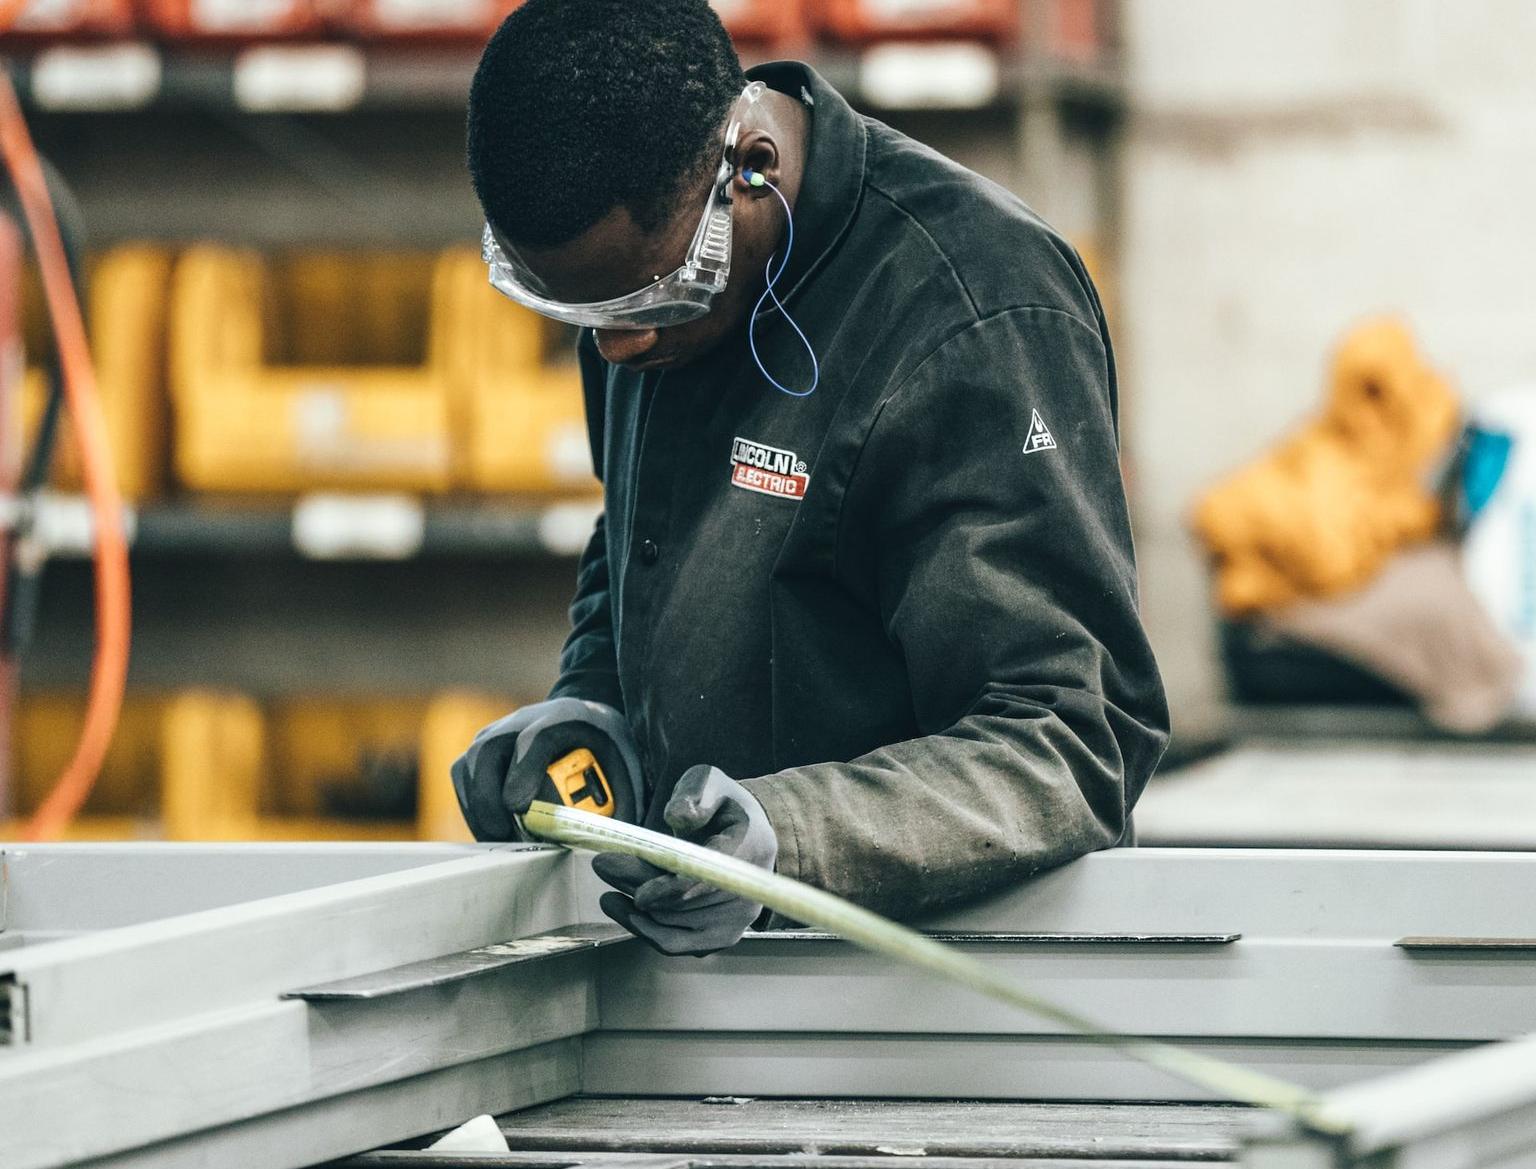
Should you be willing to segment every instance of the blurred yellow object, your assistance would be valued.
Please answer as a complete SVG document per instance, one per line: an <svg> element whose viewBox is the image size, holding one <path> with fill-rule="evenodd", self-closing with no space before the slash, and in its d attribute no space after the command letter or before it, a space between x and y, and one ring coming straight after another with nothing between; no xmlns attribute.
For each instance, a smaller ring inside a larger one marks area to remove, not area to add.
<svg viewBox="0 0 1536 1169"><path fill-rule="evenodd" d="M244 696L201 691L180 694L168 704L162 728L162 810L166 838L175 841L242 840L257 837L259 799L266 762L263 717L258 704Z"/></svg>
<svg viewBox="0 0 1536 1169"><path fill-rule="evenodd" d="M1073 243L1097 291L1106 319L1113 319L1117 311L1117 288L1105 249L1097 239L1074 239Z"/></svg>
<svg viewBox="0 0 1536 1169"><path fill-rule="evenodd" d="M516 709L516 702L475 693L450 692L435 697L427 708L421 732L420 778L418 820L421 838L427 840L470 841L473 837L464 821L450 777L451 764L464 752L480 729Z"/></svg>
<svg viewBox="0 0 1536 1169"><path fill-rule="evenodd" d="M295 698L264 705L245 695L194 689L170 695L131 694L118 733L84 815L71 828L69 840L167 839L181 841L413 840L470 841L450 778L450 766L481 727L518 707L512 699L451 691L431 698ZM53 780L73 744L84 705L80 695L26 695L18 714L14 752L18 816L31 811ZM22 822L0 822L0 840L17 838Z"/></svg>
<svg viewBox="0 0 1536 1169"><path fill-rule="evenodd" d="M521 376L515 386L487 381L471 392L471 423L467 439L470 484L479 490L525 494L570 494L597 492L601 488L593 473L591 448L584 417L579 375L574 367L565 370L531 371Z"/></svg>
<svg viewBox="0 0 1536 1169"><path fill-rule="evenodd" d="M172 398L177 422L176 467L183 484L204 491L299 491L315 489L396 489L438 493L451 487L450 399L442 355L436 351L437 329L418 319L430 279L421 261L410 257L374 257L357 269L353 261L313 256L287 265L270 263L254 252L204 246L189 250L178 263L173 280L170 341ZM413 336L426 351L407 365L402 344ZM380 352L395 364L378 364Z"/></svg>
<svg viewBox="0 0 1536 1169"><path fill-rule="evenodd" d="M567 335L535 314L497 294L488 283L485 266L476 252L456 248L442 254L436 279L434 325L444 330L439 340L453 382L457 429L461 437L461 474L465 486L481 491L544 495L568 495L601 490L593 472L580 377Z"/></svg>
<svg viewBox="0 0 1536 1169"><path fill-rule="evenodd" d="M318 696L279 701L269 708L270 728L268 739L271 769L264 810L271 815L316 817L326 811L327 796L361 802L385 793L365 791L370 782L388 784L394 777L405 776L412 794L416 787L424 702L416 699L340 699Z"/></svg>
<svg viewBox="0 0 1536 1169"><path fill-rule="evenodd" d="M273 286L284 290L270 307L276 318L275 333L286 340L283 358L295 365L420 365L423 361L432 305L434 258L430 253L362 252L297 253L267 260Z"/></svg>
<svg viewBox="0 0 1536 1169"><path fill-rule="evenodd" d="M1458 402L1451 388L1421 357L1405 324L1381 317L1362 323L1347 335L1335 354L1328 398L1322 413L1270 453L1213 487L1196 505L1191 525L1215 560L1218 603L1227 614L1242 615L1283 605L1303 597L1339 594L1367 583L1397 547L1429 538L1439 526L1440 507L1427 481L1433 466L1446 452L1457 430Z"/></svg>
<svg viewBox="0 0 1536 1169"><path fill-rule="evenodd" d="M151 819L158 815L160 771L160 728L167 702L163 695L131 694L124 704L118 727L87 806L91 815ZM13 755L14 792L18 811L28 813L36 809L65 766L77 740L85 706L83 694L40 693L23 695L16 714Z"/></svg>
<svg viewBox="0 0 1536 1169"><path fill-rule="evenodd" d="M168 251L146 244L130 244L106 252L92 265L89 283L89 328L114 464L122 494L131 501L154 497L164 491L167 476L169 439L165 380L166 330L171 261ZM34 276L24 297L27 350L35 358L53 352L40 287ZM80 459L74 435L66 419L61 419L52 482L63 490L81 491ZM34 441L47 398L47 378L39 366L27 369L21 409L29 451Z"/></svg>

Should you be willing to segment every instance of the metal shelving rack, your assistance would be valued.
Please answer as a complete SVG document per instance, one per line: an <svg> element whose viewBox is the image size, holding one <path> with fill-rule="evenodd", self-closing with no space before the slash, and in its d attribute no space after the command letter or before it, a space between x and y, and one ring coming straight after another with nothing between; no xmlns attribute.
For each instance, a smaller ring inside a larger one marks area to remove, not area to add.
<svg viewBox="0 0 1536 1169"><path fill-rule="evenodd" d="M11 62L23 102L50 113L204 109L267 113L346 113L369 110L462 110L478 56L474 49L364 47L345 43L270 45L232 51L190 50L135 42L96 46L63 46L14 55ZM890 109L973 109L990 105L1015 106L1041 91L1058 100L1117 112L1123 97L1119 69L1111 63L1066 60L1029 52L979 46L996 64L996 85L989 94L913 95L909 101L881 107L880 90L866 83L875 52L823 46L809 52L808 61L854 103ZM778 54L748 49L742 55L747 66L774 59ZM931 47L918 44L902 47L918 66Z"/></svg>
<svg viewBox="0 0 1536 1169"><path fill-rule="evenodd" d="M124 507L131 554L143 558L218 556L298 557L318 561L408 561L418 558L484 558L492 560L578 556L601 507L596 497L517 502L473 501L426 501L406 495L348 496L316 495L293 501L182 499ZM45 499L36 516L42 542L53 557L78 558L90 555L91 532L87 503L78 496L54 496Z"/></svg>

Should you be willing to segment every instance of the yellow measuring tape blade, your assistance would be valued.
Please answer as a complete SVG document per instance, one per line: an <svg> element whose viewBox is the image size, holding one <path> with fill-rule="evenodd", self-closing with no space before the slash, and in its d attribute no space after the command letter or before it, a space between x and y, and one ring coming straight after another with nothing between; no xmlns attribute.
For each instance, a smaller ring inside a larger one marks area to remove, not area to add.
<svg viewBox="0 0 1536 1169"><path fill-rule="evenodd" d="M788 918L833 933L861 947L934 974L1068 1028L1087 1041L1107 1046L1223 1098L1285 1112L1316 1131L1341 1135L1350 1127L1343 1120L1326 1115L1321 1098L1306 1088L1171 1044L1112 1032L1089 1019L1038 996L1024 984L1002 974L968 954L819 889L703 847L636 826L537 800L522 819L530 834L552 842L597 852L616 852L635 856L667 871L698 879L767 907Z"/></svg>

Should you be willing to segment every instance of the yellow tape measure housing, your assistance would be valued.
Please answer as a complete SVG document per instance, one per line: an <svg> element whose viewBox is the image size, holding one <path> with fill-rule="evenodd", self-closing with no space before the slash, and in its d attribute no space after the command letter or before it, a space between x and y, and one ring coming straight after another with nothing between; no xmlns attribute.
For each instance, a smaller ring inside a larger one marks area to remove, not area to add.
<svg viewBox="0 0 1536 1169"><path fill-rule="evenodd" d="M615 811L615 803L611 788L594 755L585 748L579 748L549 766L546 770L561 801L567 806L611 818Z"/></svg>

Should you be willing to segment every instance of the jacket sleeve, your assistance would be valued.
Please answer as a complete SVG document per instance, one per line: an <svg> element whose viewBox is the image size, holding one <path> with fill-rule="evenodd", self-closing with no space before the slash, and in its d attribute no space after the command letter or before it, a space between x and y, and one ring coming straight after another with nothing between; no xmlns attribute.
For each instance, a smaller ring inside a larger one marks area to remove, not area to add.
<svg viewBox="0 0 1536 1169"><path fill-rule="evenodd" d="M571 629L561 653L559 676L549 698L574 697L604 703L622 712L624 707L617 666L606 539L605 516L600 515L578 566L576 594L570 608ZM603 364L589 330L582 330L578 348L593 465L600 480L603 474L604 424L606 381Z"/></svg>
<svg viewBox="0 0 1536 1169"><path fill-rule="evenodd" d="M764 805L780 839L778 870L897 917L910 917L988 892L1120 840L1130 811L1166 745L1168 718L1161 682L1140 622L1133 548L1118 459L1112 361L1099 329L1062 310L1024 307L981 320L937 348L880 407L850 485L839 538L840 561L873 565L869 589L886 633L904 658L918 736L847 762L807 765L745 782Z"/></svg>

